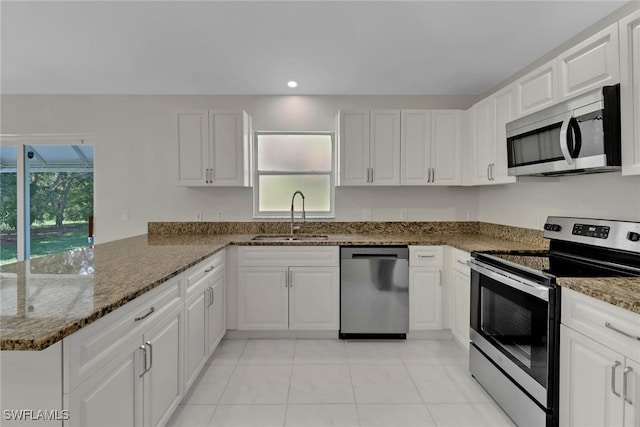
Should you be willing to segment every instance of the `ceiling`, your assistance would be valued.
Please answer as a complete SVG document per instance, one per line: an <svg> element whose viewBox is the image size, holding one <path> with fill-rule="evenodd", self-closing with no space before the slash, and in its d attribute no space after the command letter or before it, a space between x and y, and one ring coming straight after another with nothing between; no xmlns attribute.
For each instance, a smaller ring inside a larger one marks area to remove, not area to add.
<svg viewBox="0 0 640 427"><path fill-rule="evenodd" d="M480 95L627 2L623 1L371 1L169 1L3 1L1 6L1 92L5 94L213 94L424 95ZM285 83L290 80L298 81L299 87L291 90Z"/></svg>

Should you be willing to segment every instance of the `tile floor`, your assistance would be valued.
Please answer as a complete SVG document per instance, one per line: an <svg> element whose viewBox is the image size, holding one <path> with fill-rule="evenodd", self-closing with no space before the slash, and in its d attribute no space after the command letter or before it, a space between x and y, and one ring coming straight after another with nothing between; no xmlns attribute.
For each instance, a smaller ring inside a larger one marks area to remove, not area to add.
<svg viewBox="0 0 640 427"><path fill-rule="evenodd" d="M467 353L453 340L412 340L392 342L293 339L224 340L204 368L202 373L169 422L170 427L236 426L241 427L266 426L352 426L427 427L515 426L467 372Z"/></svg>

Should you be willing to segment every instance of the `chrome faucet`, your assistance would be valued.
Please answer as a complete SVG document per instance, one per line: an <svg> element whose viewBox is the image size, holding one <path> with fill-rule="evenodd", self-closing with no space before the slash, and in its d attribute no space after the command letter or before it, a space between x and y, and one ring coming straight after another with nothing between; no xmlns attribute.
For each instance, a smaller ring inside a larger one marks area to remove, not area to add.
<svg viewBox="0 0 640 427"><path fill-rule="evenodd" d="M297 194L299 194L302 198L302 222L304 222L306 217L304 201L305 201L305 197L303 193L298 190L293 193L291 201L291 236L293 239L294 231L300 228L299 226L295 227L294 226L294 201Z"/></svg>

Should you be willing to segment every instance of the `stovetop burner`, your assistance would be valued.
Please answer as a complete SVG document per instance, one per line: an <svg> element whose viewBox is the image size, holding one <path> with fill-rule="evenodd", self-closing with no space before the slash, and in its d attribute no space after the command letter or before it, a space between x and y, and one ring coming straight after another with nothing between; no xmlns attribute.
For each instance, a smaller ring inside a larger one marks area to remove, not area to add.
<svg viewBox="0 0 640 427"><path fill-rule="evenodd" d="M551 279L558 277L640 277L640 223L619 221L561 217L549 217L544 227L544 237L550 240L549 251L511 252L491 252L475 255L479 259L484 259L490 264L515 270L524 270L526 274Z"/></svg>

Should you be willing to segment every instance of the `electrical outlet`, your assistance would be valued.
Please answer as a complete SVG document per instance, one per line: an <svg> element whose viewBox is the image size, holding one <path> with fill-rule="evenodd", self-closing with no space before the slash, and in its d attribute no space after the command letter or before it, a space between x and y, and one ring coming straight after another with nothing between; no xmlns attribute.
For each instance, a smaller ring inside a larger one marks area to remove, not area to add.
<svg viewBox="0 0 640 427"><path fill-rule="evenodd" d="M130 213L128 209L125 209L121 211L121 220L124 221L129 221L130 217Z"/></svg>
<svg viewBox="0 0 640 427"><path fill-rule="evenodd" d="M366 209L362 209L362 217L363 221L369 221L373 218L372 217L371 209L365 208Z"/></svg>
<svg viewBox="0 0 640 427"><path fill-rule="evenodd" d="M199 222L203 221L203 215L202 211L198 210L197 212L196 210L196 221L201 221Z"/></svg>
<svg viewBox="0 0 640 427"><path fill-rule="evenodd" d="M407 220L408 218L408 213L407 209L401 209L400 212L400 219L403 220Z"/></svg>
<svg viewBox="0 0 640 427"><path fill-rule="evenodd" d="M218 221L222 221L224 218L224 216L223 211L219 210L221 211L217 211L216 216L216 217Z"/></svg>

